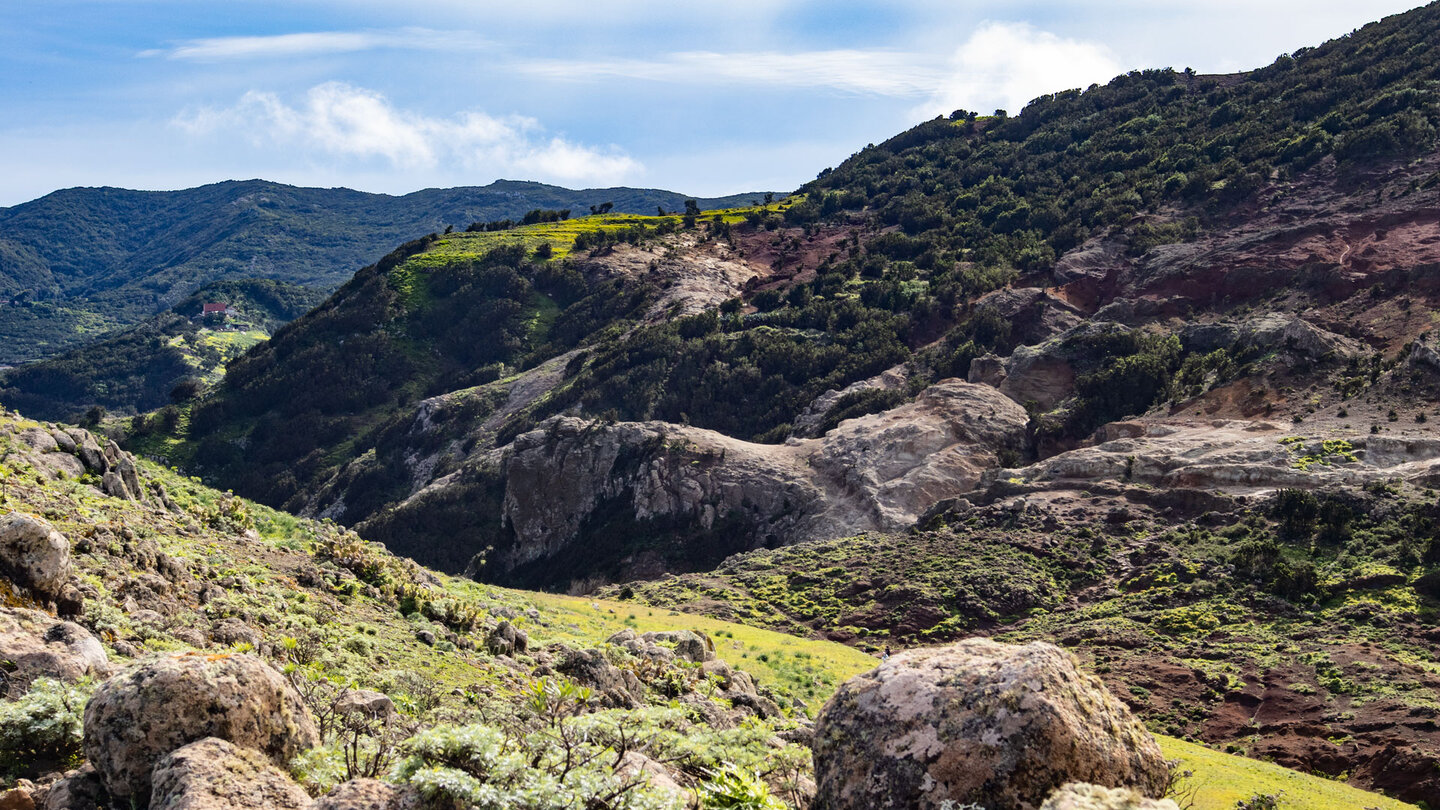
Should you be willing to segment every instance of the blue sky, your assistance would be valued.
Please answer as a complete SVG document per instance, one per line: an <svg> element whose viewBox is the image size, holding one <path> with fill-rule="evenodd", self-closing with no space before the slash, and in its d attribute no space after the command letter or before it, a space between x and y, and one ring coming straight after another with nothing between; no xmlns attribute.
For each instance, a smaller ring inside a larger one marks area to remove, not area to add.
<svg viewBox="0 0 1440 810"><path fill-rule="evenodd" d="M864 146L953 108L1016 111L1035 95L1102 81L1131 68L1168 66L1217 73L1251 68L1415 5L1414 0L1234 0L894 2L757 0L699 3L605 0L495 3L484 0L371 1L0 0L0 193L2 206L75 185L167 189L255 176L289 183L403 193L426 187L484 184L498 178L532 179L572 186L628 185L661 187L698 195L794 188Z"/></svg>

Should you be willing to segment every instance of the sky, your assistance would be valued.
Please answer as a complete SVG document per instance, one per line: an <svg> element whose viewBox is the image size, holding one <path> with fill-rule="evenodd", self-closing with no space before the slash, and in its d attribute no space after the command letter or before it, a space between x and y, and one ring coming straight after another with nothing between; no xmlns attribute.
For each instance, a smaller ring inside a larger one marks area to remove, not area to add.
<svg viewBox="0 0 1440 810"><path fill-rule="evenodd" d="M1414 0L1069 0L919 0L883 3L842 0L728 0L722 4L633 0L430 0L421 3L390 0L0 0L0 206L14 205L72 185L174 190L229 179L262 178L286 183L400 194L424 188L485 184L499 178L543 181L576 188L622 185L664 188L699 196L795 188L862 148L953 109L1017 112L1036 95L1097 83L1134 68L1170 67L1210 73L1251 69L1415 5Z"/></svg>

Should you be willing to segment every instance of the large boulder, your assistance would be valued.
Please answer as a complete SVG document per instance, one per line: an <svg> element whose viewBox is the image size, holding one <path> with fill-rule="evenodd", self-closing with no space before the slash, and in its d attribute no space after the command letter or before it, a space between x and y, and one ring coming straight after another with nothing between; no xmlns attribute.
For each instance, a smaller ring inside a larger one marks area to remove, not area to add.
<svg viewBox="0 0 1440 810"><path fill-rule="evenodd" d="M1154 739L1095 676L1080 671L1073 656L1050 644L1004 645L985 639L972 639L950 646L896 654L873 671L848 680L822 710L815 729L814 756L818 788L815 807L824 810L934 809L975 803L990 810L1032 810L1066 782L1082 781L1109 787L1131 787L1150 797L1162 796L1169 776L1166 762Z"/></svg>
<svg viewBox="0 0 1440 810"><path fill-rule="evenodd" d="M18 512L13 512L0 518L0 569L18 584L34 591L45 599L53 599L58 596L73 572L69 541L48 522L36 516Z"/></svg>
<svg viewBox="0 0 1440 810"><path fill-rule="evenodd" d="M149 810L239 810L243 808L262 808L277 810L306 810L312 806L312 801L302 788L259 753L210 736L172 751L155 764L152 777L153 786L149 801Z"/></svg>
<svg viewBox="0 0 1440 810"><path fill-rule="evenodd" d="M248 655L212 655L185 653L156 659L127 674L110 679L98 689L84 712L84 751L88 760L97 768L111 794L119 801L142 800L150 793L152 769L160 758L191 742L216 737L262 753L277 765L283 765L296 753L320 743L316 725L298 695L279 672L259 659Z"/></svg>
<svg viewBox="0 0 1440 810"><path fill-rule="evenodd" d="M15 608L0 608L0 659L12 664L6 679L11 692L23 692L36 678L47 677L72 682L86 676L104 677L111 673L104 647L84 627L67 621L61 621L41 611Z"/></svg>

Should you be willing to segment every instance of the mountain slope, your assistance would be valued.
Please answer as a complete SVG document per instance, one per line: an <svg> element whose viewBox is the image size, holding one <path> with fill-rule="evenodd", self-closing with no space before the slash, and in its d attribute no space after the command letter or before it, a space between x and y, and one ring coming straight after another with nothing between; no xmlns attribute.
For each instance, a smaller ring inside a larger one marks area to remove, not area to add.
<svg viewBox="0 0 1440 810"><path fill-rule="evenodd" d="M255 180L225 182L182 191L151 192L109 188L65 189L27 203L0 210L0 308L0 363L46 357L113 327L131 325L174 304L207 283L226 278L267 278L331 291L354 271L401 241L451 226L461 230L473 222L520 218L532 209L572 209L577 213L610 202L620 211L683 210L685 195L665 191L627 188L572 190L536 183L499 180L489 186L425 190L398 197L339 189L311 189ZM763 197L755 194L704 201L711 206Z"/></svg>
<svg viewBox="0 0 1440 810"><path fill-rule="evenodd" d="M1395 353L1428 326L1414 303L1440 248L1426 234L1440 200L1440 160L1434 149L1440 102L1433 85L1440 57L1427 43L1440 31L1440 5L1381 22L1248 74L1212 78L1161 70L1131 73L1103 86L1039 99L1016 117L936 119L858 154L781 205L686 218L599 218L414 243L359 275L325 305L237 363L225 385L198 407L188 435L194 468L269 502L371 524L407 552L448 567L488 547L517 543L502 507L507 444L560 413L608 421L675 423L765 444L819 435L847 418L896 408L948 376L993 385L1030 413L1026 435L992 450L1005 467L1073 448L1103 424L1228 386L1248 386L1246 402L1219 415L1315 409L1338 394L1353 395L1372 352ZM416 499L457 503L478 497L484 520L459 533ZM836 480L835 490L900 486L888 471L869 481ZM629 447L631 462L660 464L667 453ZM748 543L784 544L786 536L752 531ZM1303 403L1286 392L1313 386L1320 392ZM614 514L576 534L604 534ZM836 534L877 526L853 522L831 527ZM596 508L621 490L606 486Z"/></svg>
<svg viewBox="0 0 1440 810"><path fill-rule="evenodd" d="M1431 332L1440 297L1439 53L1440 4L1397 16L1246 75L1134 72L1103 86L1039 99L1018 116L940 118L859 153L778 205L674 217L603 217L415 241L359 274L325 304L237 362L224 383L192 407L186 431L135 445L271 504L342 521L399 553L486 581L587 592L631 579L687 578L628 588L660 603L710 612L775 607L796 624L862 645L881 633L920 641L988 631L1059 639L1094 656L1155 724L1439 802L1432 716L1440 697L1428 644L1440 566L1428 491L1440 478L1440 346Z"/></svg>
<svg viewBox="0 0 1440 810"><path fill-rule="evenodd" d="M157 410L167 404L180 383L188 381L182 400L195 394L194 383L218 381L226 362L324 300L320 290L266 279L242 279L211 283L160 314L58 356L0 372L0 402L36 418L77 420L96 406L118 416ZM205 303L225 303L232 309L229 315L200 317ZM174 419L168 412L161 419Z"/></svg>
<svg viewBox="0 0 1440 810"><path fill-rule="evenodd" d="M703 786L725 767L756 775L764 786L746 792L779 796L786 807L805 808L813 790L807 720L845 679L876 668L876 658L844 646L634 604L507 590L429 572L326 522L302 520L214 490L162 467L112 454L116 468L130 469L139 499L104 494L81 458L97 436L0 412L0 439L6 519L60 531L73 567L58 605L69 622L45 611L49 604L6 569L0 627L8 664L0 706L0 786L28 797L35 784L52 788L58 773L85 786L79 731L86 702L103 679L158 660L221 662L252 656L277 669L316 721L321 743L290 764L312 796L363 773L402 783L407 772L391 767L423 737L495 734L510 748L527 754L488 770L437 755L432 763L452 786L472 778L503 786L508 776L533 785L555 775L575 793L605 785L623 751L646 753L647 772L670 775L687 786ZM1161 745L1189 771L1196 810L1227 810L1240 798L1277 792L1314 810L1364 807L1405 810L1411 806L1329 780L1162 738ZM559 749L585 756L557 764L543 754ZM165 694L167 685L151 681L152 694ZM362 715L344 707L358 702L368 710ZM80 442L74 454L56 441Z"/></svg>

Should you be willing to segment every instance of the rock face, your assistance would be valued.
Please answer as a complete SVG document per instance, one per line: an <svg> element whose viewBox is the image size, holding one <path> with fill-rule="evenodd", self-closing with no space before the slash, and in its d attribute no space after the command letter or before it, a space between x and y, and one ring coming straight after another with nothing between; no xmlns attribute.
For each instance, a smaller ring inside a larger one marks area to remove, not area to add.
<svg viewBox="0 0 1440 810"><path fill-rule="evenodd" d="M804 536L816 516L823 493L802 473L794 451L726 438L718 433L655 422L603 425L569 417L558 417L515 439L501 465L506 482L502 518L514 532L516 543L493 558L490 564L507 570L560 554L580 533L589 519L607 503L622 502L632 520L683 519L709 531L721 517L745 526L740 550L764 544L766 536Z"/></svg>
<svg viewBox="0 0 1440 810"><path fill-rule="evenodd" d="M978 638L949 646L898 654L872 672L850 679L823 709L815 727L814 756L818 790L814 806L823 810L936 808L974 803L991 810L1029 810L1040 805L1051 792L1068 782L1081 781L1112 787L1132 787L1152 798L1164 794L1168 768L1158 746L1126 707L1109 694L1097 678L1079 671L1073 656L1045 642L1013 647Z"/></svg>
<svg viewBox="0 0 1440 810"><path fill-rule="evenodd" d="M979 484L983 470L999 465L998 451L1024 449L1028 417L1023 408L991 387L950 378L928 387L911 403L877 414L846 420L823 438L817 450L808 456L807 466L819 473L827 492L838 493L828 499L827 523L849 527L849 533L863 529L899 530L908 527L935 502L965 493ZM857 506L864 511L859 516L848 511Z"/></svg>
<svg viewBox="0 0 1440 810"><path fill-rule="evenodd" d="M88 675L102 677L109 675L110 669L104 647L84 628L69 621L59 621L41 611L0 607L0 658L15 665L7 674L7 683L12 691L24 691L33 680L40 677L49 677L71 682Z"/></svg>
<svg viewBox="0 0 1440 810"><path fill-rule="evenodd" d="M832 538L874 529L897 530L912 524L934 501L968 492L979 483L982 470L997 465L1001 452L1024 449L1027 415L1023 409L991 387L950 378L928 387L912 402L883 413L847 420L820 439L793 439L782 445L765 445L730 438L713 431L657 422L606 424L559 416L517 439L491 461L504 483L503 520L514 540L498 546L474 574L503 577L522 569L554 573L555 558L607 553L584 547L587 539L622 521L657 522L657 532L694 531L706 546L680 549L681 563L712 564L731 553L782 544ZM639 561L621 573L653 576L666 568L644 569L643 554L630 554ZM431 486L440 492L447 485L444 479Z"/></svg>
<svg viewBox="0 0 1440 810"><path fill-rule="evenodd" d="M278 810L298 810L311 807L311 799L302 788L260 754L214 737L209 737L182 747L166 755L155 764L152 778L153 786L149 804L150 810L225 810L245 808L274 808Z"/></svg>
<svg viewBox="0 0 1440 810"><path fill-rule="evenodd" d="M22 513L11 513L0 518L0 568L18 584L32 589L46 600L56 598L70 578L73 568L70 556L70 542L43 519Z"/></svg>
<svg viewBox="0 0 1440 810"><path fill-rule="evenodd" d="M206 655L190 653L163 657L100 686L84 712L84 753L100 774L112 796L121 802L149 796L152 769L161 757L189 743L213 736L259 752L281 766L298 752L318 744L319 736L314 722L298 696L277 670L249 655Z"/></svg>
<svg viewBox="0 0 1440 810"><path fill-rule="evenodd" d="M1072 488L1085 483L1104 481L1146 484L1165 490L1217 490L1245 495L1280 488L1315 488L1337 485L1359 486L1373 480L1400 479L1427 486L1440 479L1440 439L1333 433L1335 439L1345 438L1346 450L1326 451L1324 439L1289 439L1278 425L1269 421L1220 420L1187 424L1124 422L1102 426L1095 435L1101 443L1064 452L1018 470L987 471L985 483L1014 477L1051 488ZM1320 459L1312 464L1296 464L1304 457Z"/></svg>

